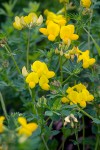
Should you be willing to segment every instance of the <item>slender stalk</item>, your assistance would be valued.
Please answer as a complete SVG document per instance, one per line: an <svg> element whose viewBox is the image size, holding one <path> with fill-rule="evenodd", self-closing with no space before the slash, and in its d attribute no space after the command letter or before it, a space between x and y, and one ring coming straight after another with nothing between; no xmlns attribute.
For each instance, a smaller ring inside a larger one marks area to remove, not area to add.
<svg viewBox="0 0 100 150"><path fill-rule="evenodd" d="M90 28L92 19L92 14L91 12L89 19L90 17L88 28L88 49L90 49L90 34L89 36L90 32Z"/></svg>
<svg viewBox="0 0 100 150"><path fill-rule="evenodd" d="M78 150L80 150L79 144L78 141L78 134L76 126L75 128L75 137L77 142L77 146Z"/></svg>
<svg viewBox="0 0 100 150"><path fill-rule="evenodd" d="M61 79L61 84L63 81L63 76L62 63L62 56L60 56L60 67Z"/></svg>
<svg viewBox="0 0 100 150"><path fill-rule="evenodd" d="M48 146L44 138L43 134L42 133L41 137L45 146L46 150L49 150Z"/></svg>
<svg viewBox="0 0 100 150"><path fill-rule="evenodd" d="M35 95L34 88L32 92L30 89L32 96L31 94L32 98L32 103L33 101L32 105L33 109L33 113L35 113L38 117L39 117L36 105L35 99ZM33 107L33 105L34 105L34 106ZM36 112L34 112L34 111L35 111Z"/></svg>
<svg viewBox="0 0 100 150"><path fill-rule="evenodd" d="M30 42L30 30L29 28L28 35L28 39L27 46L26 57L26 61L27 71L29 68L29 54Z"/></svg>
<svg viewBox="0 0 100 150"><path fill-rule="evenodd" d="M64 5L65 17L65 19L67 15L66 8L66 3L64 3Z"/></svg>
<svg viewBox="0 0 100 150"><path fill-rule="evenodd" d="M83 127L83 150L85 150L85 146L84 142L85 136L85 125L84 116L82 117Z"/></svg>
<svg viewBox="0 0 100 150"><path fill-rule="evenodd" d="M3 111L5 116L8 122L8 117L5 105L1 92L0 93L0 99Z"/></svg>
<svg viewBox="0 0 100 150"><path fill-rule="evenodd" d="M21 73L21 72L19 68L13 55L10 48L7 43L4 45L4 47L8 54L10 54L11 57L17 70L20 75Z"/></svg>
<svg viewBox="0 0 100 150"><path fill-rule="evenodd" d="M79 111L81 112L88 117L93 120L93 117L87 113L82 109L78 107Z"/></svg>
<svg viewBox="0 0 100 150"><path fill-rule="evenodd" d="M97 137L95 148L95 150L98 150L99 144L99 135L98 133L96 137Z"/></svg>
<svg viewBox="0 0 100 150"><path fill-rule="evenodd" d="M92 36L86 29L86 28L83 27L83 29L87 32L85 33L89 33L88 34L91 38L98 52L98 53L100 57L100 47Z"/></svg>
<svg viewBox="0 0 100 150"><path fill-rule="evenodd" d="M73 75L74 74L71 75L64 81L63 82L64 85Z"/></svg>
<svg viewBox="0 0 100 150"><path fill-rule="evenodd" d="M64 150L64 148L65 140L66 140L63 136L62 145L62 150Z"/></svg>

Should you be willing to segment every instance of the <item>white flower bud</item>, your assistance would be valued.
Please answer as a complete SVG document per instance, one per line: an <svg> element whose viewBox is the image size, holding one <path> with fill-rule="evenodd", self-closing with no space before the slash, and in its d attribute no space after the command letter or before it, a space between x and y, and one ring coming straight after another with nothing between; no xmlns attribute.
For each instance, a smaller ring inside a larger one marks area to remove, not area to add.
<svg viewBox="0 0 100 150"><path fill-rule="evenodd" d="M38 27L39 26L43 23L43 19L42 15L40 15L36 23L37 23Z"/></svg>
<svg viewBox="0 0 100 150"><path fill-rule="evenodd" d="M28 74L28 72L25 66L22 68L22 74L25 78Z"/></svg>

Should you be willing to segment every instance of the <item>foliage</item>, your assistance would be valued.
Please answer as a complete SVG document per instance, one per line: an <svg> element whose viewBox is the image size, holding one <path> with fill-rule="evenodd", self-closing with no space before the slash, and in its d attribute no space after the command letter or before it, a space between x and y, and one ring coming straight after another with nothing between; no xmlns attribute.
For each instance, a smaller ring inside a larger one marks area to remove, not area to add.
<svg viewBox="0 0 100 150"><path fill-rule="evenodd" d="M29 149L33 150L42 149L63 150L71 145L73 149L84 150L88 148L91 149L99 150L100 144L99 142L100 138L100 68L99 64L100 52L100 21L99 17L100 13L99 11L100 3L98 0L79 0L81 1L73 0L62 0L44 1L38 0L34 2L30 1L15 1L9 0L9 2L3 1L0 10L0 16L4 19L1 20L0 37L0 115L0 148L4 150L8 149L13 150L25 150Z"/></svg>

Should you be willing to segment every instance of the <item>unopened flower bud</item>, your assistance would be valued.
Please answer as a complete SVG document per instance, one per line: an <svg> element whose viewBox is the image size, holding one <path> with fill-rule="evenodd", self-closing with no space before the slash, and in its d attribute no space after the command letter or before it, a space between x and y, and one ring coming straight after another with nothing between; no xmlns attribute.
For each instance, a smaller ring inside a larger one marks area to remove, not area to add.
<svg viewBox="0 0 100 150"><path fill-rule="evenodd" d="M28 72L25 66L22 68L22 74L25 78L28 74Z"/></svg>
<svg viewBox="0 0 100 150"><path fill-rule="evenodd" d="M39 26L43 23L43 19L42 15L40 15L36 23L37 23L38 27Z"/></svg>

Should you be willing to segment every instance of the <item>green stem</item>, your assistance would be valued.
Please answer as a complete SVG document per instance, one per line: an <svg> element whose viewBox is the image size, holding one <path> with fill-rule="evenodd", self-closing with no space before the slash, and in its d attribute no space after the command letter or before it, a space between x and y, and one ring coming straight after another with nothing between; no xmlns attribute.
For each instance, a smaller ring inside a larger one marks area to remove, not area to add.
<svg viewBox="0 0 100 150"><path fill-rule="evenodd" d="M8 122L8 117L5 105L1 92L0 93L0 99L3 111L5 116Z"/></svg>
<svg viewBox="0 0 100 150"><path fill-rule="evenodd" d="M45 146L46 150L49 150L48 146L44 138L43 134L42 133L41 137Z"/></svg>
<svg viewBox="0 0 100 150"><path fill-rule="evenodd" d="M93 120L93 117L87 113L82 109L78 107L79 111L81 112L88 117Z"/></svg>
<svg viewBox="0 0 100 150"><path fill-rule="evenodd" d="M88 34L92 40L98 52L98 53L100 57L100 47L92 36L84 27L83 29L87 32L85 33L89 33Z"/></svg>
<svg viewBox="0 0 100 150"><path fill-rule="evenodd" d="M88 26L88 34L87 32L88 36L88 48L90 51L90 29L92 18L91 13L90 15L89 19L90 18Z"/></svg>
<svg viewBox="0 0 100 150"><path fill-rule="evenodd" d="M21 72L19 68L13 55L10 48L7 43L4 45L4 47L8 54L10 54L11 57L17 70L20 75L21 73Z"/></svg>
<svg viewBox="0 0 100 150"><path fill-rule="evenodd" d="M36 105L35 98L35 93L34 88L32 92L30 89L32 96L31 94L32 98L32 103L33 101L32 105L33 109L33 113L34 113L39 117Z"/></svg>
<svg viewBox="0 0 100 150"><path fill-rule="evenodd" d="M66 10L66 3L64 3L64 5L65 17L65 19L67 15Z"/></svg>
<svg viewBox="0 0 100 150"><path fill-rule="evenodd" d="M76 126L75 129L75 137L77 142L77 146L78 150L80 150L80 149L78 141L78 133L76 129Z"/></svg>
<svg viewBox="0 0 100 150"><path fill-rule="evenodd" d="M64 148L65 140L66 140L63 136L62 145L62 150L64 150Z"/></svg>
<svg viewBox="0 0 100 150"><path fill-rule="evenodd" d="M84 142L85 136L85 125L84 116L82 117L83 127L83 150L85 150L85 146Z"/></svg>
<svg viewBox="0 0 100 150"><path fill-rule="evenodd" d="M74 74L71 75L64 81L63 82L64 85L73 75Z"/></svg>
<svg viewBox="0 0 100 150"><path fill-rule="evenodd" d="M30 30L29 28L28 35L28 41L27 46L26 57L26 61L27 71L29 68L29 54L30 42Z"/></svg>
<svg viewBox="0 0 100 150"><path fill-rule="evenodd" d="M98 150L99 146L99 134L98 132L96 138L97 136L96 140L97 139L96 141L95 150Z"/></svg>
<svg viewBox="0 0 100 150"><path fill-rule="evenodd" d="M63 76L62 63L62 56L60 56L60 67L61 79L61 84L63 81Z"/></svg>

